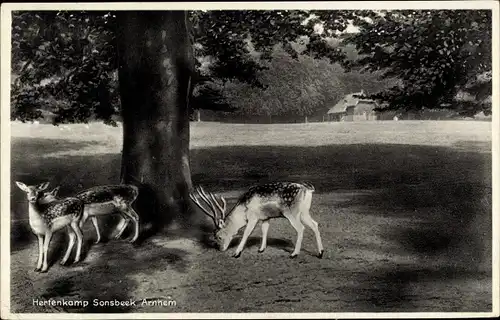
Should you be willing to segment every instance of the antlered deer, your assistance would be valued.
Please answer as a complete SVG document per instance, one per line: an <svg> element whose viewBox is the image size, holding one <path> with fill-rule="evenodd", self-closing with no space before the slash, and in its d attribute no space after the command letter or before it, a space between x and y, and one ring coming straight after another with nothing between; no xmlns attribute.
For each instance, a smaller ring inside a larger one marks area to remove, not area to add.
<svg viewBox="0 0 500 320"><path fill-rule="evenodd" d="M318 257L322 258L324 251L317 222L312 219L309 213L312 199L312 195L315 190L310 183L278 182L255 186L251 188L241 196L233 208L226 214L226 200L221 196L217 197L211 193L206 193L202 187L196 188L195 193L189 196L201 210L213 219L216 228L215 233L215 239L221 251L227 251L231 241L241 228L245 227L243 236L233 256L239 257L248 238L258 222L262 220L262 241L259 252L263 252L267 245L267 235L269 227L269 219L286 217L297 232L297 237L295 248L290 257L294 258L299 254L304 232L304 224L311 228L315 234L318 250ZM198 198L202 200L208 207L204 207Z"/></svg>
<svg viewBox="0 0 500 320"><path fill-rule="evenodd" d="M77 247L76 256L74 262L80 262L81 251L83 240L83 235L80 227L80 223L83 216L84 204L82 200L72 197L62 199L46 204L40 203L40 198L43 194L43 191L48 187L49 182L29 186L21 182L16 181L16 185L27 194L29 213L29 223L33 232L38 238L39 252L37 266L34 271L47 272L48 268L48 250L53 234L61 229L65 228L69 236L69 242L67 250L60 264L64 265L67 261L75 243L75 236L77 241Z"/></svg>

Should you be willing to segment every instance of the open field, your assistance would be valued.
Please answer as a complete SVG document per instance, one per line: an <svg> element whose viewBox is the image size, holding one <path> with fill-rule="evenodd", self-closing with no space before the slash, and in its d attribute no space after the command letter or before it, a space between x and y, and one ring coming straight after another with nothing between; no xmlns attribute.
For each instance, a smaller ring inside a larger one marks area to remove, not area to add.
<svg viewBox="0 0 500 320"><path fill-rule="evenodd" d="M306 229L301 255L293 260L288 258L295 240L295 232L285 219L271 222L268 246L264 254L257 254L261 227L256 228L240 258L231 258L232 250L221 254L199 242L197 234L173 230L149 239L136 247L120 239L92 246L95 235L89 224L84 228L87 237L85 261L65 268L55 263L47 274L34 273L37 247L28 225L24 195L14 184L15 179L31 183L50 180L53 186L61 185L61 195L67 195L93 185L118 182L120 165L121 129L97 124L58 127L12 123L11 218L11 304L13 312L235 312L370 312L491 311L491 123L470 121L393 121L388 122L249 125L211 123L192 123L191 162L194 183L224 194L231 204L244 189L254 183L273 180L308 180L316 186L310 215L318 222L326 252L322 260L315 257L315 244L312 232ZM33 305L33 299L50 299L90 300L88 307L52 309ZM91 304L93 299L139 300L136 307L96 307ZM176 301L176 307L147 307L140 304L141 299L161 297ZM51 260L59 258L60 240L51 252Z"/></svg>

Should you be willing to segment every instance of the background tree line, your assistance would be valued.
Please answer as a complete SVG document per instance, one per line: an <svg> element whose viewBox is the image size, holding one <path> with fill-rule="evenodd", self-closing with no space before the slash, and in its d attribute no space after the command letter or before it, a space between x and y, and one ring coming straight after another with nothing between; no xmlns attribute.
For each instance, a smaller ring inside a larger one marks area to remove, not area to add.
<svg viewBox="0 0 500 320"><path fill-rule="evenodd" d="M491 93L491 15L490 11L452 10L415 11L224 11L190 12L196 69L191 109L218 110L246 115L294 115L309 116L323 113L344 95L364 89L371 97L387 103L390 109L407 110L431 109L445 107L469 117L480 111L491 113L491 104L487 100ZM116 14L112 12L26 12L14 13L12 31L12 119L32 120L42 117L44 109L54 114L54 123L102 120L112 125L120 113L116 50ZM343 33L349 24L360 29L358 33ZM466 98L457 101L457 95Z"/></svg>

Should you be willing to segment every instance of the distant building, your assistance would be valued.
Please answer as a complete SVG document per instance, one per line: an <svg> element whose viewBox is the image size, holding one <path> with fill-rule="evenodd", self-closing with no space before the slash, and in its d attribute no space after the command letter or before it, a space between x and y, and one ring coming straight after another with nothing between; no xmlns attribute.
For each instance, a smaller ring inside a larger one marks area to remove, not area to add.
<svg viewBox="0 0 500 320"><path fill-rule="evenodd" d="M380 120L380 115L374 109L380 106L375 100L363 98L359 97L365 94L363 90L361 92L348 94L335 105L327 111L328 121L367 121Z"/></svg>

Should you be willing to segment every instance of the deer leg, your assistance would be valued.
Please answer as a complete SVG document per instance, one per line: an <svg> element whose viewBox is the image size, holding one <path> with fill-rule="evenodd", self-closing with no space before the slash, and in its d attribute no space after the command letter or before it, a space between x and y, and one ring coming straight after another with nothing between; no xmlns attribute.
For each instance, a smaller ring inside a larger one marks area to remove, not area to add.
<svg viewBox="0 0 500 320"><path fill-rule="evenodd" d="M81 230L77 221L73 221L70 225L76 235L77 241L77 245L76 254L74 262L76 263L80 261L82 247L83 245L83 235Z"/></svg>
<svg viewBox="0 0 500 320"><path fill-rule="evenodd" d="M79 224L80 229L83 229L83 227L89 216L88 211L86 210L84 210L84 212L80 221Z"/></svg>
<svg viewBox="0 0 500 320"><path fill-rule="evenodd" d="M101 238L98 222L96 217L94 216L90 217L90 218L96 232L97 239L96 240L94 243L97 244L100 242Z"/></svg>
<svg viewBox="0 0 500 320"><path fill-rule="evenodd" d="M37 235L38 241L38 247L39 253L38 255L37 266L35 270L36 272L40 271L42 267L43 257L43 249L44 239L42 235Z"/></svg>
<svg viewBox="0 0 500 320"><path fill-rule="evenodd" d="M134 223L134 235L130 242L135 242L137 239L139 235L139 216L134 209L130 206L126 206L123 210L123 211Z"/></svg>
<svg viewBox="0 0 500 320"><path fill-rule="evenodd" d="M312 218L309 214L304 212L301 216L301 219L304 224L310 228L314 232L317 244L319 254L318 255L319 258L322 258L324 251L317 222L314 220Z"/></svg>
<svg viewBox="0 0 500 320"><path fill-rule="evenodd" d="M269 226L269 221L265 220L267 221L263 221L261 226L262 230L262 239L261 246L258 251L260 253L261 253L266 249L267 243L267 237Z"/></svg>
<svg viewBox="0 0 500 320"><path fill-rule="evenodd" d="M65 254L63 258L60 263L61 265L65 265L69 257L74 246L75 242L76 235L71 228L71 227L68 226L67 229L69 240L68 246Z"/></svg>
<svg viewBox="0 0 500 320"><path fill-rule="evenodd" d="M290 222L293 227L297 232L297 238L294 251L292 253L290 257L291 258L295 258L299 253L301 249L301 247L303 236L305 226L301 223L299 216L295 216L291 213L284 213L285 216Z"/></svg>
<svg viewBox="0 0 500 320"><path fill-rule="evenodd" d="M117 232L115 236L114 237L115 239L119 239L124 231L128 225L130 220L124 213L120 211L121 219L119 223L116 227L115 230L117 230Z"/></svg>
<svg viewBox="0 0 500 320"><path fill-rule="evenodd" d="M53 235L51 231L48 231L45 233L45 237L43 245L43 262L41 270L41 272L47 272L48 268L48 254L49 246L52 236Z"/></svg>
<svg viewBox="0 0 500 320"><path fill-rule="evenodd" d="M243 237L242 238L233 256L233 257L238 258L240 255L245 245L248 238L254 229L258 221L257 219L252 219L254 220L249 220L244 231Z"/></svg>

